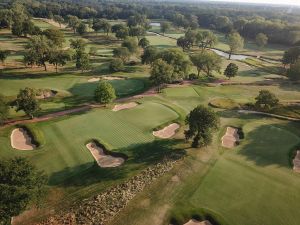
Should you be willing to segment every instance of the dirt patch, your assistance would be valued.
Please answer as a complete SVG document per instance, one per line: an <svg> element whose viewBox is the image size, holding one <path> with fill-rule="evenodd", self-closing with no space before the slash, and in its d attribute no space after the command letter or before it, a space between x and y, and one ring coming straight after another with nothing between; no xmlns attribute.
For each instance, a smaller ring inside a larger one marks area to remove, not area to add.
<svg viewBox="0 0 300 225"><path fill-rule="evenodd" d="M298 150L296 155L293 161L293 166L294 164L293 170L298 173L300 173L300 150Z"/></svg>
<svg viewBox="0 0 300 225"><path fill-rule="evenodd" d="M125 160L121 157L117 157L107 154L107 152L96 143L95 142L91 142L86 145L87 149L88 148L95 159L98 165L101 167L107 168L108 167L117 167L123 164Z"/></svg>
<svg viewBox="0 0 300 225"><path fill-rule="evenodd" d="M189 220L187 223L183 224L185 225L212 225L209 221L205 220L205 221L200 222L194 219Z"/></svg>
<svg viewBox="0 0 300 225"><path fill-rule="evenodd" d="M36 98L39 99L45 99L55 97L57 93L57 91L51 90L42 90L37 94Z"/></svg>
<svg viewBox="0 0 300 225"><path fill-rule="evenodd" d="M138 104L135 102L132 102L124 104L119 104L115 105L113 109L111 110L114 111L118 111L132 108L136 107Z"/></svg>
<svg viewBox="0 0 300 225"><path fill-rule="evenodd" d="M222 146L226 148L231 148L235 147L238 143L240 139L239 137L238 130L237 128L229 127L228 126L225 134L222 138Z"/></svg>
<svg viewBox="0 0 300 225"><path fill-rule="evenodd" d="M174 175L171 179L172 182L179 182L180 180L180 178L176 175Z"/></svg>
<svg viewBox="0 0 300 225"><path fill-rule="evenodd" d="M160 138L166 139L171 137L175 135L177 129L178 130L180 127L180 125L176 123L173 123L169 125L160 130L156 131L153 131L153 135Z"/></svg>
<svg viewBox="0 0 300 225"><path fill-rule="evenodd" d="M14 149L21 150L34 150L37 146L34 144L32 143L34 142L30 136L28 132L28 131L23 128L17 128L13 130L11 136L11 145Z"/></svg>

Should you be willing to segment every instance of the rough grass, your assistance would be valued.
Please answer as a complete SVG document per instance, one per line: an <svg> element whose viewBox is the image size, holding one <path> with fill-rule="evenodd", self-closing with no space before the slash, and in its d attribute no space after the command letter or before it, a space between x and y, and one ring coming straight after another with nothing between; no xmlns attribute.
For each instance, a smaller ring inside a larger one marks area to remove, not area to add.
<svg viewBox="0 0 300 225"><path fill-rule="evenodd" d="M211 100L209 103L209 105L216 108L225 109L238 109L240 107L239 104L238 104L231 99L225 98L218 98Z"/></svg>

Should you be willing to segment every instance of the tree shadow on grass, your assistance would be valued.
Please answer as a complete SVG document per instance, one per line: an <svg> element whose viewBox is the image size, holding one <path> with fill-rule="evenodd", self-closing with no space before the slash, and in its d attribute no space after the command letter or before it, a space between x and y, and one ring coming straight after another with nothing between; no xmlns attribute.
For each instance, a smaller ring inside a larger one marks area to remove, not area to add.
<svg viewBox="0 0 300 225"><path fill-rule="evenodd" d="M73 167L68 167L58 172L52 174L49 179L49 185L55 185L64 187L77 186L86 186L94 184L101 182L115 182L116 180L120 180L131 177L147 167L163 160L167 157L177 157L185 155L185 151L181 149L176 148L176 145L182 141L180 140L157 140L150 143L139 145L135 145L122 149L114 150L114 152L118 152L127 155L128 157L124 164L119 167L111 168L102 168L98 166L96 162L92 162L77 166Z"/></svg>
<svg viewBox="0 0 300 225"><path fill-rule="evenodd" d="M294 150L299 145L300 139L294 132L290 130L289 124L274 124L270 125L262 125L256 128L248 133L245 133L245 140L247 140L247 144L243 145L241 149L238 154L245 156L249 160L255 162L255 164L260 166L277 165L281 167L290 167L289 156L290 158L290 152Z"/></svg>

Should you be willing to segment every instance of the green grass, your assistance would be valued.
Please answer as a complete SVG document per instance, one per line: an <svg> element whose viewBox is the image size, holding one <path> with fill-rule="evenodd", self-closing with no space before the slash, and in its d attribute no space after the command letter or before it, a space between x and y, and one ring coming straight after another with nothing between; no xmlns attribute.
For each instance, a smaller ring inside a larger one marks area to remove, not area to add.
<svg viewBox="0 0 300 225"><path fill-rule="evenodd" d="M275 224L285 224L294 225L299 224L298 212L297 209L300 198L298 188L300 184L300 180L298 175L292 173L289 163L288 156L290 150L300 142L300 138L291 129L290 132L287 125L273 124L268 121L260 121L245 124L243 128L246 139L242 141L242 145L236 150L226 152L218 161L202 182L190 199L190 203L195 207L201 202L202 207L213 209L227 219L229 223L234 225L245 224L243 225L262 224L268 225Z"/></svg>
<svg viewBox="0 0 300 225"><path fill-rule="evenodd" d="M52 122L40 123L36 125L45 138L45 145L36 151L26 152L22 152L14 150L10 147L9 133L10 129L1 132L0 142L4 149L1 153L1 157L9 157L13 155L25 156L31 159L38 168L46 171L50 176L54 176L52 180L65 179L67 174L73 174L82 170L81 166L86 169L94 164L94 159L84 145L86 141L95 138L107 146L111 150L129 152L138 145L149 143L155 140L151 130L163 123L176 119L178 115L176 112L160 104L148 102L140 105L133 109L118 112L114 112L109 109L103 110L97 110L84 114L70 117L60 120ZM64 174L56 177L55 173L60 173ZM61 171L66 170L66 173Z"/></svg>

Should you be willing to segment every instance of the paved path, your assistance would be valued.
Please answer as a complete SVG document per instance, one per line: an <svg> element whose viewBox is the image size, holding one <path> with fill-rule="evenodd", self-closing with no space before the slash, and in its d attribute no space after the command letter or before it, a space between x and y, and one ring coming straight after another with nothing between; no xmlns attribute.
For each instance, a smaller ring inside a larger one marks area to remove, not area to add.
<svg viewBox="0 0 300 225"><path fill-rule="evenodd" d="M268 113L261 112L257 111L245 110L238 110L238 113L245 114L251 114L262 115L271 117L279 119L283 119L286 120L299 122L300 120L300 119L295 118L291 117L284 116Z"/></svg>

